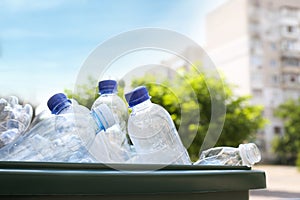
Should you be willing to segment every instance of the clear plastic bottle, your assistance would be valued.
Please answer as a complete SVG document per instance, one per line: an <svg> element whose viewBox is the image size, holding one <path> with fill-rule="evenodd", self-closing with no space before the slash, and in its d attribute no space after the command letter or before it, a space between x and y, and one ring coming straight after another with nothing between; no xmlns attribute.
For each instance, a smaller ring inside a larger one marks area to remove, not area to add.
<svg viewBox="0 0 300 200"><path fill-rule="evenodd" d="M136 149L137 157L134 162L150 163L157 164L191 164L189 156L185 148L182 143L175 126L168 112L162 107L156 104L152 103L146 87L141 86L124 95L131 109L132 107L132 112L129 117L128 124L128 133Z"/></svg>
<svg viewBox="0 0 300 200"><path fill-rule="evenodd" d="M54 95L49 99L47 104L49 109L50 109L51 113L55 115L59 115L69 113L76 114L89 113L89 109L83 106L79 105L76 101L68 99L65 94L61 93L58 93Z"/></svg>
<svg viewBox="0 0 300 200"><path fill-rule="evenodd" d="M125 102L117 95L117 82L114 80L104 80L99 82L98 86L100 95L92 105L92 109L98 106L98 105L105 104L111 109L113 114L115 118L116 123L115 126L119 125L118 131L112 131L111 133L107 132L110 136L111 141L112 141L119 145L127 145L128 143L126 136L127 132L127 128L128 112ZM120 133L119 129L122 129Z"/></svg>
<svg viewBox="0 0 300 200"><path fill-rule="evenodd" d="M198 161L193 164L195 165L218 165L239 166L246 166L250 167L261 160L261 155L259 150L257 146L253 143L249 143L247 144L240 144L238 148L230 147L217 147L206 150L202 152Z"/></svg>
<svg viewBox="0 0 300 200"><path fill-rule="evenodd" d="M129 159L130 155L130 146L127 137L127 128L128 114L128 110L125 103L117 94L117 82L114 80L104 80L99 82L98 86L100 95L95 101L92 106L92 109L102 104L107 105L111 110L114 116L116 124L107 130L105 134L109 141L110 152L111 156L111 162L123 162L128 159Z"/></svg>
<svg viewBox="0 0 300 200"><path fill-rule="evenodd" d="M54 115L51 117L43 120L31 129L28 133L12 147L8 149L4 152L0 152L0 156L5 158L5 160L36 161L70 162L93 162L98 161L92 156L90 156L87 150L91 145L96 135L110 127L115 123L113 116L109 108L105 105L101 105L95 108L91 112L86 108L79 106L73 107L70 100L68 100L64 94L57 94L48 100L48 105ZM106 150L104 145L98 148L101 154Z"/></svg>
<svg viewBox="0 0 300 200"><path fill-rule="evenodd" d="M18 98L14 96L10 96L7 100L3 98L0 99L0 148L1 148L10 144L14 142L15 140L26 132L31 122L33 111L32 106L28 104L26 104L23 106L19 104L18 99Z"/></svg>
<svg viewBox="0 0 300 200"><path fill-rule="evenodd" d="M47 119L47 118L51 117L51 113L47 110L45 110L35 115L34 120L33 118L32 122L29 127L29 130L35 126L35 125L39 123L43 120Z"/></svg>

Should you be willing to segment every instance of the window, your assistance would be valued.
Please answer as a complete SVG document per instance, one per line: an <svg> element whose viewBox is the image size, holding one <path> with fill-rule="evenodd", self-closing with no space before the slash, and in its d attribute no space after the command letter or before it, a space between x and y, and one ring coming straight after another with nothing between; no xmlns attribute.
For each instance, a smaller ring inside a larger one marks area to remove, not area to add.
<svg viewBox="0 0 300 200"><path fill-rule="evenodd" d="M278 84L279 82L279 80L278 75L272 75L272 83L274 84Z"/></svg>
<svg viewBox="0 0 300 200"><path fill-rule="evenodd" d="M273 127L274 133L274 134L279 135L281 134L281 127L277 126L275 126Z"/></svg>
<svg viewBox="0 0 300 200"><path fill-rule="evenodd" d="M296 76L295 75L291 75L290 78L290 82L292 83L296 82Z"/></svg>
<svg viewBox="0 0 300 200"><path fill-rule="evenodd" d="M298 26L294 25L285 25L287 26L282 26L281 29L281 33L283 36L296 38L298 36L299 30Z"/></svg>
<svg viewBox="0 0 300 200"><path fill-rule="evenodd" d="M270 60L270 66L274 68L277 67L277 62L274 60Z"/></svg>
<svg viewBox="0 0 300 200"><path fill-rule="evenodd" d="M255 54L256 55L261 54L263 53L263 49L261 40L257 38L253 38L251 41L251 53Z"/></svg>
<svg viewBox="0 0 300 200"><path fill-rule="evenodd" d="M283 77L284 84L285 83L292 86L292 85L299 84L299 79L300 79L298 74L284 74Z"/></svg>
<svg viewBox="0 0 300 200"><path fill-rule="evenodd" d="M261 56L254 56L256 55L252 56L250 62L252 63L250 64L259 68L261 68L262 64L262 60Z"/></svg>
<svg viewBox="0 0 300 200"><path fill-rule="evenodd" d="M298 75L296 74L284 74L283 77L283 82L288 85L293 85L298 82Z"/></svg>
<svg viewBox="0 0 300 200"><path fill-rule="evenodd" d="M298 28L295 26L289 25L284 27L284 32L285 32L289 34L293 34L298 33Z"/></svg>
<svg viewBox="0 0 300 200"><path fill-rule="evenodd" d="M276 51L276 45L273 41L271 44L270 42L270 46L271 50Z"/></svg>
<svg viewBox="0 0 300 200"><path fill-rule="evenodd" d="M296 43L294 41L290 40L285 40L281 42L282 46L282 50L295 50L296 49L295 46L296 48Z"/></svg>
<svg viewBox="0 0 300 200"><path fill-rule="evenodd" d="M284 57L282 60L283 66L287 66L298 67L300 66L300 60L298 58L292 57Z"/></svg>
<svg viewBox="0 0 300 200"><path fill-rule="evenodd" d="M258 0L251 0L253 1L249 1L251 2L253 6L258 7L260 7L260 1Z"/></svg>
<svg viewBox="0 0 300 200"><path fill-rule="evenodd" d="M253 96L259 97L263 97L262 96L263 93L261 89L253 89L252 92L253 92Z"/></svg>

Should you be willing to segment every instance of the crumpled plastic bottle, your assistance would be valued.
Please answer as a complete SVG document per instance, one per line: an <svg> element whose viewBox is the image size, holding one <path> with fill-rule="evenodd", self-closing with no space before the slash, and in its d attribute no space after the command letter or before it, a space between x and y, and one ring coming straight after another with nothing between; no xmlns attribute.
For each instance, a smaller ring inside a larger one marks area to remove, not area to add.
<svg viewBox="0 0 300 200"><path fill-rule="evenodd" d="M18 138L25 133L29 126L31 122L33 114L33 110L31 105L27 104L23 105L20 105L17 97L13 96L11 96L6 99L1 97L0 101L0 149L8 145L13 143Z"/></svg>
<svg viewBox="0 0 300 200"><path fill-rule="evenodd" d="M129 159L132 155L132 150L129 144L127 137L127 130L128 110L125 103L117 94L117 88L118 86L116 80L103 80L98 83L99 92L100 96L97 98L93 104L92 109L102 104L107 105L111 110L114 116L116 124L108 129L104 134L107 139L108 145L107 145L111 163L120 163L124 162Z"/></svg>
<svg viewBox="0 0 300 200"><path fill-rule="evenodd" d="M247 144L240 144L238 148L230 147L217 147L206 150L202 152L198 161L193 164L195 165L217 165L238 166L246 166L250 167L261 160L261 155L259 150L257 146L253 143L249 143Z"/></svg>

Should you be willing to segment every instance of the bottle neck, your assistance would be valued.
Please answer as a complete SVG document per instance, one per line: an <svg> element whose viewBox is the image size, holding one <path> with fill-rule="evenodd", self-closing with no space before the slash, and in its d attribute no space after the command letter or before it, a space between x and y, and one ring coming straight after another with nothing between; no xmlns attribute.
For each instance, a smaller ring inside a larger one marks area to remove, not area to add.
<svg viewBox="0 0 300 200"><path fill-rule="evenodd" d="M132 113L135 113L148 108L152 105L152 103L150 99L147 100L132 107Z"/></svg>
<svg viewBox="0 0 300 200"><path fill-rule="evenodd" d="M117 93L117 91L106 91L98 93L101 95L99 96L110 95L116 95Z"/></svg>
<svg viewBox="0 0 300 200"><path fill-rule="evenodd" d="M65 102L62 102L56 106L55 107L52 111L52 114L58 115L64 113L68 110L72 108L72 104L68 101L63 101Z"/></svg>

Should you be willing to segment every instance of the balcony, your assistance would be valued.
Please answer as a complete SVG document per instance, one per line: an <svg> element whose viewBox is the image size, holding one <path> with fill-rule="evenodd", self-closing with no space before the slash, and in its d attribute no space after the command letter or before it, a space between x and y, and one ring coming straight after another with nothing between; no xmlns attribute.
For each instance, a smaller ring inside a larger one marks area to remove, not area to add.
<svg viewBox="0 0 300 200"><path fill-rule="evenodd" d="M300 59L295 57L283 57L281 63L282 61L282 66L281 68L283 73L286 74L300 74Z"/></svg>
<svg viewBox="0 0 300 200"><path fill-rule="evenodd" d="M300 73L300 67L293 66L289 65L282 65L282 69L281 67L283 73Z"/></svg>
<svg viewBox="0 0 300 200"><path fill-rule="evenodd" d="M282 87L286 89L300 89L300 77L299 73L284 73L282 77Z"/></svg>
<svg viewBox="0 0 300 200"><path fill-rule="evenodd" d="M299 33L297 32L290 32L282 30L281 32L281 36L287 38L294 39L298 39L299 35Z"/></svg>
<svg viewBox="0 0 300 200"><path fill-rule="evenodd" d="M300 56L300 42L295 41L291 40L283 40L281 43L281 47L282 55L285 57L296 57L296 58Z"/></svg>
<svg viewBox="0 0 300 200"><path fill-rule="evenodd" d="M282 85L282 89L291 89L300 90L300 85L298 84L289 84L283 83Z"/></svg>
<svg viewBox="0 0 300 200"><path fill-rule="evenodd" d="M300 55L299 51L291 50L282 50L281 52L282 56L293 57L300 56Z"/></svg>
<svg viewBox="0 0 300 200"><path fill-rule="evenodd" d="M293 26L287 25L289 26L283 26L281 29L281 36L287 38L294 39L298 39L300 36L300 31L298 27L299 26Z"/></svg>
<svg viewBox="0 0 300 200"><path fill-rule="evenodd" d="M281 17L279 21L280 25L287 26L285 25L292 26L297 26L299 25L298 18L296 17Z"/></svg>
<svg viewBox="0 0 300 200"><path fill-rule="evenodd" d="M299 13L299 9L287 7L282 7L280 11L280 16L283 17L289 17L294 18L298 17L300 12Z"/></svg>

